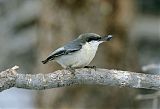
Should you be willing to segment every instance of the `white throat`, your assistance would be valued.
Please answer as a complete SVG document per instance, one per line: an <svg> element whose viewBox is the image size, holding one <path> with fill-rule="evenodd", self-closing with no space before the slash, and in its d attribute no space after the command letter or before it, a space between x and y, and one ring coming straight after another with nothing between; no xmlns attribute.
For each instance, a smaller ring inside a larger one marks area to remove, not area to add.
<svg viewBox="0 0 160 109"><path fill-rule="evenodd" d="M92 41L88 43L89 45L93 47L98 48L99 44L103 43L103 41Z"/></svg>

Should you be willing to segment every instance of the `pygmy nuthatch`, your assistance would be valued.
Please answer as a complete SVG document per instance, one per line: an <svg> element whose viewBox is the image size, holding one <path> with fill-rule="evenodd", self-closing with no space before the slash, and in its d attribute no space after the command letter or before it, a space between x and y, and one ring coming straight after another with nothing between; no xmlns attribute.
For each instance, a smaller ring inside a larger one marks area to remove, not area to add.
<svg viewBox="0 0 160 109"><path fill-rule="evenodd" d="M84 33L86 34L81 34L78 38L70 42L62 47L59 48L50 54L42 63L45 64L50 61L53 60L54 60L60 64L63 68L75 68L84 67L88 65L93 59L95 56L97 50L100 43L104 42L109 41L112 39L112 35L102 36L99 35L94 33Z"/></svg>

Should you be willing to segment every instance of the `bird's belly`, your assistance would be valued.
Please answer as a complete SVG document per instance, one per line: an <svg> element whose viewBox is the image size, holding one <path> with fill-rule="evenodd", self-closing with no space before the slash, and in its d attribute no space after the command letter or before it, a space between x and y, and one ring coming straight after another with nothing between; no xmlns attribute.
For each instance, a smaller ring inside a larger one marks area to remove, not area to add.
<svg viewBox="0 0 160 109"><path fill-rule="evenodd" d="M92 47L88 48L84 48L86 47L82 48L81 50L71 54L65 55L62 56L56 59L56 60L63 68L70 67L83 67L87 65L91 62L94 57L96 53L96 50L93 50L96 48L90 48Z"/></svg>

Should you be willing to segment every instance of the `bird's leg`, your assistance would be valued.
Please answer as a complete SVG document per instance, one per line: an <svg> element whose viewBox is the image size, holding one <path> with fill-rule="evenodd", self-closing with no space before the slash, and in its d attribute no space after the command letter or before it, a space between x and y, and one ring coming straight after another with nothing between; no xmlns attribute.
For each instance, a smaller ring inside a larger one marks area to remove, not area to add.
<svg viewBox="0 0 160 109"><path fill-rule="evenodd" d="M96 66L86 66L83 68L90 68L95 70L96 72Z"/></svg>
<svg viewBox="0 0 160 109"><path fill-rule="evenodd" d="M69 66L65 69L68 70L69 70L74 77L75 75L75 69L73 67Z"/></svg>

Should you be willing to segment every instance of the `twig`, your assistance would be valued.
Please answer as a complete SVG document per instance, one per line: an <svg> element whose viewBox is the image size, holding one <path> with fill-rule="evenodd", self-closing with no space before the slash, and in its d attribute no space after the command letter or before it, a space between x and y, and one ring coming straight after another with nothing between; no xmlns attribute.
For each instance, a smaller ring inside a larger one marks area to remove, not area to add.
<svg viewBox="0 0 160 109"><path fill-rule="evenodd" d="M105 69L95 69L97 70L91 69L86 69L84 68L75 70L75 75L71 74L73 73L67 70L59 70L51 73L45 74L21 74L16 72L16 69L19 67L14 67L10 69L8 69L0 73L0 91L2 91L12 87L22 88L27 89L40 90L54 88L62 87L66 86L83 85L100 85L111 86L126 87L137 88L154 89L159 90L160 88L160 75L154 75L148 74L136 73L128 71L111 70Z"/></svg>
<svg viewBox="0 0 160 109"><path fill-rule="evenodd" d="M16 81L15 81L18 75L16 71L16 69L20 68L17 66L12 67L14 68L8 69L6 70L1 72L0 75L0 91L2 91L12 87L14 87L14 86L16 83Z"/></svg>

